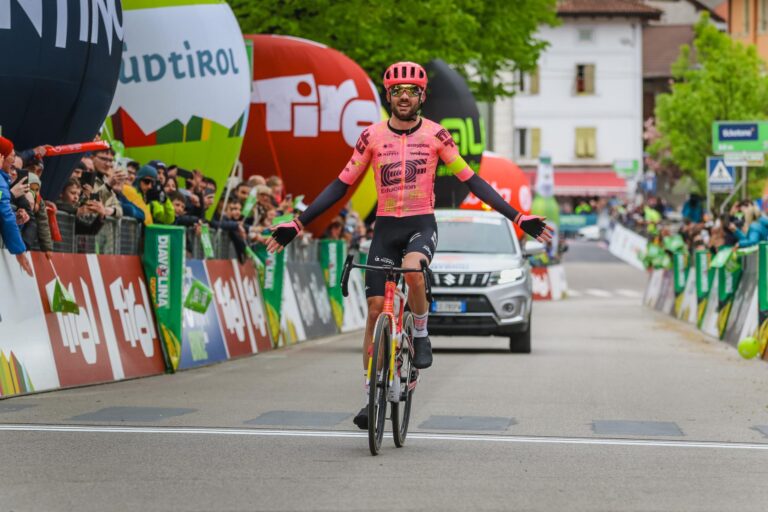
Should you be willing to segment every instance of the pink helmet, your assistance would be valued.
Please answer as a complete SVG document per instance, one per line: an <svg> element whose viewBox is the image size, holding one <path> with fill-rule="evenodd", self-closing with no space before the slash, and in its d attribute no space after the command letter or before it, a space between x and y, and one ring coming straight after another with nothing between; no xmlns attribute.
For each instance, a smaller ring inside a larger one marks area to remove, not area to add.
<svg viewBox="0 0 768 512"><path fill-rule="evenodd" d="M422 89L426 89L428 80L426 72L422 66L413 62L398 62L390 66L385 72L383 78L384 87L388 90L391 86L402 84L412 84L416 85Z"/></svg>

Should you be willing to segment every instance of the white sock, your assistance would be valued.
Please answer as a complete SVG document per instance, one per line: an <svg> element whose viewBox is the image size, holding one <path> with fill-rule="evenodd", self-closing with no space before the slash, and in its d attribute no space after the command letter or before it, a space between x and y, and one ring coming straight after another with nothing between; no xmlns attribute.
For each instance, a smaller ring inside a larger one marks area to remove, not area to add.
<svg viewBox="0 0 768 512"><path fill-rule="evenodd" d="M367 371L364 371L364 393L365 403L368 403L369 397L369 385L367 381Z"/></svg>
<svg viewBox="0 0 768 512"><path fill-rule="evenodd" d="M427 324L428 318L428 313L425 313L422 315L413 314L414 322L414 336L419 338L428 336Z"/></svg>

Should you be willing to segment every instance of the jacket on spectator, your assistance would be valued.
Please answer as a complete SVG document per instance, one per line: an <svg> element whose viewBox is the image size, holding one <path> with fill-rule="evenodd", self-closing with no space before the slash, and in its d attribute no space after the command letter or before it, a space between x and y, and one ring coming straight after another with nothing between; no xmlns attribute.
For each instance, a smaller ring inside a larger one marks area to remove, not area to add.
<svg viewBox="0 0 768 512"><path fill-rule="evenodd" d="M132 187L126 185L123 188L123 195L133 204L141 209L145 213L144 221L145 225L150 225L154 223L169 225L174 224L175 218L175 211L172 202L167 197L164 192L160 191L157 199L151 198L149 194L141 195L140 181L147 176L157 180L157 171L150 166L145 165L139 169Z"/></svg>
<svg viewBox="0 0 768 512"><path fill-rule="evenodd" d="M35 204L31 205L30 219L25 225L21 227L22 238L29 251L37 243L40 251L47 252L53 251L53 242L45 203L39 193L34 195L35 200ZM41 186L40 178L30 173L29 178L30 183L35 182Z"/></svg>
<svg viewBox="0 0 768 512"><path fill-rule="evenodd" d="M96 174L94 186L94 192L99 195L99 200L108 208L114 208L115 212L113 216L120 219L123 215L123 211L119 200L115 191L107 184L102 175L97 172Z"/></svg>
<svg viewBox="0 0 768 512"><path fill-rule="evenodd" d="M768 241L768 218L761 216L749 225L746 235L740 230L736 230L734 233L738 241L740 247L749 247L757 244L762 241Z"/></svg>
<svg viewBox="0 0 768 512"><path fill-rule="evenodd" d="M21 236L20 230L16 222L16 218L10 203L11 198L10 187L10 176L0 169L0 233L4 243L10 252L14 255L24 253L26 248Z"/></svg>
<svg viewBox="0 0 768 512"><path fill-rule="evenodd" d="M92 235L99 232L104 222L100 216L95 214L81 215L77 215L77 206L57 200L56 205L59 211L69 214L76 217L75 224L75 233L79 235Z"/></svg>

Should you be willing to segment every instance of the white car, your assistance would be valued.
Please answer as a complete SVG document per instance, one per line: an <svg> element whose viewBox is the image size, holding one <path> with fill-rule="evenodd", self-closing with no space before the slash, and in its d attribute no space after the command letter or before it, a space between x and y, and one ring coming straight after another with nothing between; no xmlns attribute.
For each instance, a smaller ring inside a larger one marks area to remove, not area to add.
<svg viewBox="0 0 768 512"><path fill-rule="evenodd" d="M437 210L435 214L438 226L438 249L430 266L434 277L432 291L433 297L428 324L430 333L438 335L489 336L509 336L510 350L517 353L531 353L531 339L532 283L529 264L517 238L512 223L496 212L464 210ZM536 252L544 249L539 243Z"/></svg>

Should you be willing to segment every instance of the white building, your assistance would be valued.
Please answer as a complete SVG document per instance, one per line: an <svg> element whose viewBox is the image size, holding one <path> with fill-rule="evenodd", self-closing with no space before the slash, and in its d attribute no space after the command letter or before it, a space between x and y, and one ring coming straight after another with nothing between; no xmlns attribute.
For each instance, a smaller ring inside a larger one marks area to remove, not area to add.
<svg viewBox="0 0 768 512"><path fill-rule="evenodd" d="M549 154L555 167L556 195L579 195L583 192L609 196L624 187L612 169L616 161L637 161L641 166L643 151L643 70L642 47L643 25L649 20L658 19L661 11L632 0L564 0L558 3L558 14L562 22L558 27L542 27L540 36L551 44L540 59L538 72L530 76L517 77L520 91L515 97L497 102L494 106L492 118L493 134L491 142L493 150L511 159L525 169L535 169L540 153ZM582 183L588 190L576 190L572 185Z"/></svg>

